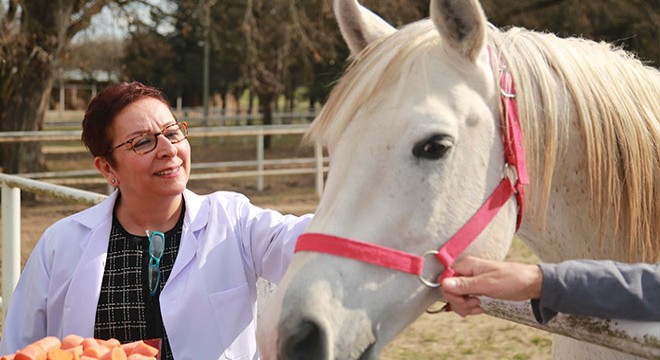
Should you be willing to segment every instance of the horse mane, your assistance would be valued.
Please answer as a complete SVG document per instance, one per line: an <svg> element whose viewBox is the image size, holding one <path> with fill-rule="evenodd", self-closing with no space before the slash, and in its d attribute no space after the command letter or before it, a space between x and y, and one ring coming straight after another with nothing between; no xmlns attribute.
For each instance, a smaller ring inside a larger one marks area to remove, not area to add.
<svg viewBox="0 0 660 360"><path fill-rule="evenodd" d="M654 262L660 261L660 127L660 103L658 99L659 70L645 66L631 54L606 43L601 43L579 38L560 39L553 34L536 32L520 28L512 28L505 32L489 30L489 42L507 65L516 82L519 110L526 150L531 164L530 176L542 179L542 193L538 192L540 208L537 214L546 214L552 186L552 174L565 151L569 136L581 136L586 145L587 173L592 212L604 234L611 229L615 233L600 237L613 258ZM333 90L326 103L305 137L305 141L320 141L331 148L358 112L360 105L374 99L385 90L399 89L408 70L437 48L441 40L431 21L421 21L408 25L388 38L386 47L381 40L371 44L355 58ZM572 120L576 123L577 134L569 132ZM628 241L617 243L618 234Z"/></svg>
<svg viewBox="0 0 660 360"><path fill-rule="evenodd" d="M491 41L504 59L516 82L518 93L518 106L525 139L526 153L535 155L532 164L543 164L543 168L532 169L532 175L544 180L540 203L544 214L550 194L553 172L568 140L570 136L581 136L586 146L587 163L586 167L592 210L603 232L613 230L608 237L601 240L610 250L610 255L631 261L660 261L660 124L660 101L658 101L660 74L657 69L645 66L630 53L603 42L599 43L581 38L558 38L553 34L536 32L520 28L512 28L505 32L491 31ZM576 122L577 133L569 133L570 121ZM616 242L619 234L628 241Z"/></svg>

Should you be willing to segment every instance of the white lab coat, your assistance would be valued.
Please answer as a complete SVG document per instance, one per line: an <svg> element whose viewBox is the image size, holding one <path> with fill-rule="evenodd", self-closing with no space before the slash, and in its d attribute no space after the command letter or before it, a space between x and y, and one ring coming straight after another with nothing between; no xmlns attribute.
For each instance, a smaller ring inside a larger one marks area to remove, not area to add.
<svg viewBox="0 0 660 360"><path fill-rule="evenodd" d="M297 217L259 208L251 204L245 196L230 192L217 192L203 197L186 190L184 196L186 206L180 246L173 269L160 295L161 313L175 359L203 360L208 359L254 359L258 358L255 337L256 301L257 297L256 282L259 276L276 283L282 277L291 258L297 237L306 227L312 215ZM111 227L113 206L117 197L116 191L100 204L58 221L46 230L37 244L26 264L10 303L0 347L0 354L9 354L42 337L55 336L62 338L69 334L92 337Z"/></svg>

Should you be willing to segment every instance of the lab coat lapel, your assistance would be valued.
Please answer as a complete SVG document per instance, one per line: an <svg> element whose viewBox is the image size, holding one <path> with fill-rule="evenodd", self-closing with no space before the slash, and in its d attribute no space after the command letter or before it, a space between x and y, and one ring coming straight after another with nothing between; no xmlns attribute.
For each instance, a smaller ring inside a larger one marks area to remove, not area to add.
<svg viewBox="0 0 660 360"><path fill-rule="evenodd" d="M117 191L101 203L78 214L75 219L82 225L91 229L80 243L82 254L69 286L64 304L63 329L63 334L78 334L82 336L93 336L96 312L105 265L112 221L112 211L117 195Z"/></svg>
<svg viewBox="0 0 660 360"><path fill-rule="evenodd" d="M186 190L184 196L186 207L186 213L184 219L184 223L182 231L182 236L176 260L173 268L167 280L168 284L175 281L188 264L193 260L199 246L198 236L200 231L205 227L208 219L208 201L205 201L205 198L195 194L190 191ZM167 283L163 291L165 292L167 288Z"/></svg>

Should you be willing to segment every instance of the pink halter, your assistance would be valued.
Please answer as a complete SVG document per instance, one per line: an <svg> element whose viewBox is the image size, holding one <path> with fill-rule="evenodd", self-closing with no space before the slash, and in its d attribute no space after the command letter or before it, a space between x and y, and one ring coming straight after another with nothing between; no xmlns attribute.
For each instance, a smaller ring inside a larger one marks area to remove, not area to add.
<svg viewBox="0 0 660 360"><path fill-rule="evenodd" d="M520 228L524 207L524 185L529 184L525 161L521 130L516 103L515 84L509 72L504 66L500 71L500 89L503 112L501 118L504 130L503 135L505 166L503 178L491 195L471 218L442 246L437 250L431 250L421 256L415 255L369 243L318 233L306 233L299 236L294 252L305 251L319 252L358 260L379 266L416 275L427 286L438 287L439 283L430 282L424 278L422 273L425 256L434 255L445 268L440 280L456 275L451 266L454 261L476 238L492 220L512 195L515 195L518 205L516 231ZM511 179L510 169L515 169L515 180Z"/></svg>

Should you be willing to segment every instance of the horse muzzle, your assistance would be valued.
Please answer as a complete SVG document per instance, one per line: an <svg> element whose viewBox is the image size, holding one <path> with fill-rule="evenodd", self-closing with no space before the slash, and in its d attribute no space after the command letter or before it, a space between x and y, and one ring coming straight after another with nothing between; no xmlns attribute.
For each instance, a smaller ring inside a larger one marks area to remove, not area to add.
<svg viewBox="0 0 660 360"><path fill-rule="evenodd" d="M365 311L358 309L346 309L339 300L333 297L329 284L322 282L316 282L305 291L305 295L285 296L278 326L277 353L277 358L283 360L313 359L318 360L366 360L377 359L377 353L374 349L376 338L372 329L372 324Z"/></svg>

